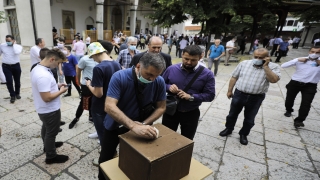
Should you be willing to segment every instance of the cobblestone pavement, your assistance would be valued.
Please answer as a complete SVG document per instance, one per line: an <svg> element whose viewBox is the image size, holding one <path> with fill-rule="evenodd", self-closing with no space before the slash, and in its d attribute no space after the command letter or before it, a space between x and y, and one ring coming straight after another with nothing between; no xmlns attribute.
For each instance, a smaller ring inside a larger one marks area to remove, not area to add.
<svg viewBox="0 0 320 180"><path fill-rule="evenodd" d="M246 147L240 144L238 132L242 125L243 113L241 113L233 134L228 137L221 137L217 134L224 129L225 118L229 111L230 101L226 96L230 74L236 66L236 62L229 66L225 66L221 63L216 82L216 97L214 101L205 103L200 107L202 120L199 124L195 139L195 146L192 156L214 171L207 179L286 179L319 179L320 165L320 94L316 94L311 110L303 128L295 129L293 125L293 119L297 114L301 98L299 94L295 102L293 117L288 118L283 115L285 111L284 104L286 90L285 86L289 81L295 68L281 69L282 76L279 82L270 86L269 90L256 118L256 124L248 137L249 143ZM70 159L65 164L47 165L44 162L43 144L40 136L41 122L36 114L31 93L30 76L29 72L30 66L29 54L27 52L21 55L22 75L21 100L17 100L14 104L10 104L6 87L1 84L0 89L0 125L2 132L0 139L0 179L5 180L19 179L38 180L54 179L58 180L81 179L85 180L97 179L98 168L92 165L92 160L99 156L98 150L99 146L97 139L89 139L88 134L95 131L93 125L88 122L88 113L84 112L81 119L73 129L68 129L68 125L74 118L79 99L74 87L71 97L61 98L62 104L62 118L67 124L62 127L63 131L57 135L57 141L65 141L64 145L57 149L58 153L69 155ZM288 57L282 59L282 62L298 57L305 56L309 50L301 48L288 53ZM162 51L167 52L167 48L165 44ZM174 48L171 54L176 53Z"/></svg>

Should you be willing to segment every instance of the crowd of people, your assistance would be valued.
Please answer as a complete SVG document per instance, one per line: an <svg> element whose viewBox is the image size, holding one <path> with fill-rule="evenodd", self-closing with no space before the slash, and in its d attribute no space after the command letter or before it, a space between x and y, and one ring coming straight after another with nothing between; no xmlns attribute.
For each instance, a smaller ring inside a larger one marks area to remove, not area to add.
<svg viewBox="0 0 320 180"><path fill-rule="evenodd" d="M75 116L69 125L69 129L75 128L84 110L89 110L89 121L93 123L97 132L89 135L89 137L98 138L101 146L100 159L93 161L99 164L113 158L119 143L118 135L122 134L130 130L142 138L151 139L156 138L156 130L150 126L162 115L162 124L176 131L180 125L182 135L192 140L196 132L200 115L199 106L204 102L211 102L215 97L215 82L221 57L225 56L224 65L228 66L230 57L237 49L234 43L238 40L234 37L223 46L220 39L215 39L213 45L209 47L207 53L208 67L204 61L208 36L199 36L191 37L175 34L165 37L161 35L139 35L127 37L120 32L115 34L112 42L106 41L90 42L89 35L84 43L78 33L72 45L66 45L61 37L57 39L56 47L50 50L45 47L45 40L41 38L37 39L34 47L30 49L32 94L36 111L43 123L41 131L46 156L45 163L50 164L67 162L68 156L57 154L56 148L62 146L64 142L55 142L56 136L61 131L60 126L66 123L61 121L60 100L61 94L66 98L71 95L71 81L79 94L80 100ZM255 118L268 90L270 83L277 83L281 77L279 65L271 61L270 55L277 54L277 63L284 56L290 43L288 38L283 41L281 36L262 43L264 48L254 48L253 59L241 61L234 70L230 79L227 97L232 99L229 113L226 118L226 129L220 132L220 136L226 136L232 133L239 114L244 107L245 115L243 126L239 132L241 145L248 145L247 137L254 124ZM309 55L291 60L281 65L284 68L296 66L296 70L287 86L287 93L285 105L286 109L285 116L290 117L293 110L293 105L297 93L302 92L302 99L298 115L294 121L294 127L304 126L304 121L308 115L320 77L320 47L315 46L309 50ZM9 102L14 103L16 99L21 99L20 92L20 78L21 74L20 57L23 48L15 43L14 36L6 35L6 43L0 44L0 55L2 55L2 67L6 80L6 84L11 98ZM179 101L176 111L172 114L166 113L166 94L175 96ZM181 57L181 63L172 65L170 53L172 44L177 46L176 56ZM240 47L238 51L243 53L247 37L245 36L237 41ZM162 52L162 47L165 43L170 47L168 54ZM118 56L116 60L112 58L111 53L113 49ZM99 179L105 178L99 167ZM146 48L145 53L137 50L138 45L142 49ZM271 53L265 47L272 47ZM293 39L291 44L296 43L297 39ZM214 64L214 72L210 71Z"/></svg>

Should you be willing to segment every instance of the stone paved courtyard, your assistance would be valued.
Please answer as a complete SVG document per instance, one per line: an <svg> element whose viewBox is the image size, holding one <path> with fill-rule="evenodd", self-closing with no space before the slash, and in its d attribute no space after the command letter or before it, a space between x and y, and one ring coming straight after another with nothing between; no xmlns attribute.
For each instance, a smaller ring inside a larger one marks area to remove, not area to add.
<svg viewBox="0 0 320 180"><path fill-rule="evenodd" d="M203 103L201 107L202 120L199 124L195 139L193 157L211 169L214 173L206 179L228 180L233 179L264 180L269 179L276 180L281 179L296 180L305 179L319 179L320 161L320 93L316 94L310 113L305 123L305 127L297 129L293 128L293 119L297 114L297 110L301 99L300 95L296 98L293 117L288 118L283 115L285 111L284 104L286 90L285 86L289 81L295 69L289 68L281 70L282 76L279 82L271 85L264 101L256 118L256 124L248 137L249 143L246 147L240 144L238 132L242 125L243 113L241 113L233 134L228 137L219 137L219 132L223 130L231 101L226 96L230 76L237 63L234 63L230 66L225 66L221 63L216 82L216 97L213 102ZM22 179L29 180L45 180L49 179L62 180L80 179L85 180L97 179L98 168L92 165L92 159L99 157L97 139L89 139L88 134L95 131L93 124L88 122L88 112L84 112L81 119L73 129L68 129L68 125L75 116L76 109L79 103L79 98L74 87L72 97L61 98L62 104L62 118L67 124L60 127L64 130L57 135L57 141L63 141L64 145L57 149L58 153L69 155L70 160L63 164L47 165L44 162L43 144L40 135L41 123L35 110L31 94L30 71L30 64L29 55L26 51L21 57L22 72L21 83L21 93L22 99L10 104L5 84L0 86L0 125L2 132L0 139L0 180ZM282 59L282 63L295 57L307 56L308 50L300 48L289 52L287 57ZM163 45L163 51L167 53L167 46ZM176 53L174 48L171 54Z"/></svg>

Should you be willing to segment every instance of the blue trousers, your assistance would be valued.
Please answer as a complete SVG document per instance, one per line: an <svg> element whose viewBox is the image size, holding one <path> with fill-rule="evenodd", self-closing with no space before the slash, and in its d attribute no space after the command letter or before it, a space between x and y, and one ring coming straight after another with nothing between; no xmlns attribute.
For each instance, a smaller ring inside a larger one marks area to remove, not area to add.
<svg viewBox="0 0 320 180"><path fill-rule="evenodd" d="M107 113L101 113L93 112L92 110L91 115L92 113L92 117L96 131L97 131L98 137L100 141L101 144L102 141L103 134L105 127L104 129L104 124L103 124L106 114Z"/></svg>
<svg viewBox="0 0 320 180"><path fill-rule="evenodd" d="M6 80L6 85L11 97L15 97L15 96L20 94L20 90L21 84L20 85L21 70L20 63L13 64L13 65L2 63L3 72L5 76ZM13 85L13 81L14 81L15 87L14 89Z"/></svg>
<svg viewBox="0 0 320 180"><path fill-rule="evenodd" d="M254 126L255 122L254 124L255 117L265 97L265 94L250 94L244 93L236 89L234 93L230 107L229 115L226 118L226 128L232 131L233 130L237 120L239 114L242 110L244 107L244 119L243 126L239 132L240 135L245 135L245 136L249 135L251 128Z"/></svg>

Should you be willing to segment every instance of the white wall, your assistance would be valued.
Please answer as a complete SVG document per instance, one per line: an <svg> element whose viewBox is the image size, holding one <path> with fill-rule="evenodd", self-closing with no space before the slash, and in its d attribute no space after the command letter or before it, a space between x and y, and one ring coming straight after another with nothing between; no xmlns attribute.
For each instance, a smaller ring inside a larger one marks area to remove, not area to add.
<svg viewBox="0 0 320 180"><path fill-rule="evenodd" d="M57 29L59 34L59 29L63 28L62 15L62 10L73 11L75 12L75 25L74 29L76 29L76 32L80 32L82 35L82 31L86 30L86 26L85 21L88 16L91 16L94 20L96 23L96 8L94 5L94 1L92 0L63 0L63 3L58 3L54 0L52 5L51 8L51 15L52 21L51 30L53 26ZM89 9L90 5L92 8L91 12Z"/></svg>
<svg viewBox="0 0 320 180"><path fill-rule="evenodd" d="M0 43L6 42L5 41L5 36L9 34L8 27L9 29L9 22L4 22L6 23L0 23ZM5 11L3 7L4 7L3 0L0 0L0 11Z"/></svg>
<svg viewBox="0 0 320 180"><path fill-rule="evenodd" d="M51 16L50 1L48 0L34 0L34 7L35 21L37 32L38 39L39 38L43 38L45 40L47 48L53 46L52 28L51 25L52 25Z"/></svg>
<svg viewBox="0 0 320 180"><path fill-rule="evenodd" d="M297 31L299 31L303 29L304 28L303 23L304 22L298 22L297 26L286 26L286 24L283 28L283 31L294 31L292 30L297 29ZM287 17L286 20L287 22L285 23L288 23L288 21L293 20L293 21L297 21L297 18L291 17Z"/></svg>
<svg viewBox="0 0 320 180"><path fill-rule="evenodd" d="M148 29L152 31L153 31L153 26L151 25L153 21L150 19L144 17L145 15L146 14L142 12L144 11L136 11L137 13L137 19L140 20L141 20L140 32L142 28L142 33L145 33L146 23L149 23L149 27Z"/></svg>
<svg viewBox="0 0 320 180"><path fill-rule="evenodd" d="M19 29L21 40L21 45L24 46L32 46L35 44L35 40L33 28L31 10L30 5L30 1L24 0L15 0L16 6L16 10L18 22Z"/></svg>

